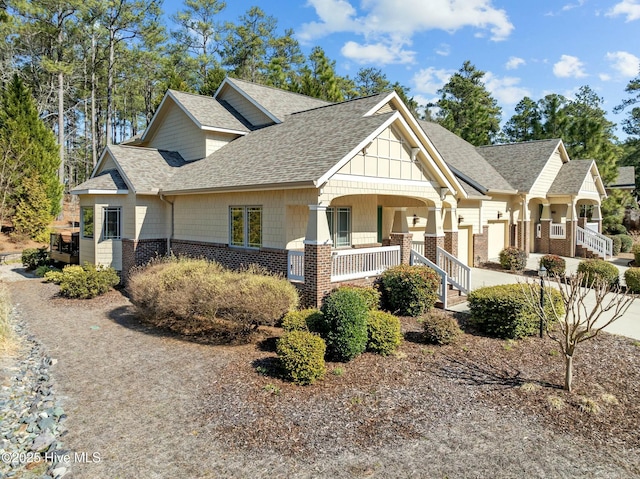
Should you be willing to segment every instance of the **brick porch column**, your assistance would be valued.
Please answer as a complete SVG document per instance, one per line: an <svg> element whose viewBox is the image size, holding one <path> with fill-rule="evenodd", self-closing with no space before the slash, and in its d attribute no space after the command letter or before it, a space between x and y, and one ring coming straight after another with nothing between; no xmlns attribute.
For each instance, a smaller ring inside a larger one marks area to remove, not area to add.
<svg viewBox="0 0 640 479"><path fill-rule="evenodd" d="M304 261L304 285L302 289L302 302L305 307L320 307L324 296L331 290L332 244L326 214L327 207L322 205L309 205L309 215L304 245L305 254Z"/></svg>
<svg viewBox="0 0 640 479"><path fill-rule="evenodd" d="M520 220L518 224L518 231L519 243L517 246L525 251L528 257L530 251L530 237L531 225L530 221L524 221Z"/></svg>
<svg viewBox="0 0 640 479"><path fill-rule="evenodd" d="M410 264L410 256L411 252L412 240L413 235L410 233L400 233L392 232L390 235L390 246L400 246L401 260L401 264Z"/></svg>
<svg viewBox="0 0 640 479"><path fill-rule="evenodd" d="M541 225L541 237L539 243L539 248L538 253L547 254L551 253L551 241L550 237L551 225L551 219L542 219L540 223Z"/></svg>
<svg viewBox="0 0 640 479"><path fill-rule="evenodd" d="M445 231L444 244L444 249L452 255L457 257L458 253L458 230L454 231Z"/></svg>
<svg viewBox="0 0 640 479"><path fill-rule="evenodd" d="M482 226L482 234L473 234L473 252L474 256L473 261L473 265L477 267L484 263L488 262L488 225Z"/></svg>
<svg viewBox="0 0 640 479"><path fill-rule="evenodd" d="M445 249L445 235L440 235L436 236L436 235L425 234L424 241L424 245L425 257L435 263L437 258L437 248Z"/></svg>

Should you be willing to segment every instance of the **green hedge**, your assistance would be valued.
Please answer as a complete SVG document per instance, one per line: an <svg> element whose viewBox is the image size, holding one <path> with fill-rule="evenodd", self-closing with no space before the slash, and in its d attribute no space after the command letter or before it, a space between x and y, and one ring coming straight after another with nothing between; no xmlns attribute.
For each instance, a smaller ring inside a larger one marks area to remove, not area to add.
<svg viewBox="0 0 640 479"><path fill-rule="evenodd" d="M626 284L628 290L634 293L640 293L640 267L634 267L626 270L624 275Z"/></svg>
<svg viewBox="0 0 640 479"><path fill-rule="evenodd" d="M604 260L596 259L588 259L580 262L576 272L584 274L583 281L583 285L590 286L595 282L605 281L611 287L618 285L619 283L619 271L616 266Z"/></svg>
<svg viewBox="0 0 640 479"><path fill-rule="evenodd" d="M368 314L367 320L368 332L368 339L367 350L385 356L391 354L398 348L402 341L401 325L399 318L389 313L371 310Z"/></svg>
<svg viewBox="0 0 640 479"><path fill-rule="evenodd" d="M336 361L348 362L366 350L368 340L367 321L368 308L366 302L362 295L350 288L342 288L334 291L327 297L321 309L323 318L328 357Z"/></svg>
<svg viewBox="0 0 640 479"><path fill-rule="evenodd" d="M289 378L294 382L302 385L311 384L325 376L326 370L324 357L326 349L325 343L321 337L307 331L296 330L288 333L278 339L276 349L281 365Z"/></svg>
<svg viewBox="0 0 640 479"><path fill-rule="evenodd" d="M635 243L632 247L631 252L633 253L634 257L635 264L636 266L640 266L640 243Z"/></svg>
<svg viewBox="0 0 640 479"><path fill-rule="evenodd" d="M499 261L501 265L504 269L508 269L512 271L521 271L525 269L527 261L527 256L525 251L520 249L516 247L508 247L499 252Z"/></svg>
<svg viewBox="0 0 640 479"><path fill-rule="evenodd" d="M613 256L617 256L620 254L622 245L621 239L619 235L605 235L612 240L612 246L613 250L612 252Z"/></svg>
<svg viewBox="0 0 640 479"><path fill-rule="evenodd" d="M539 317L527 298L528 290L531 286L527 284L509 284L481 288L473 291L469 295L468 300L472 321L480 331L495 337L517 339L536 334L539 329ZM546 303L545 308L548 317L553 317L552 311L564 312L562 301L559 291L550 287L545 287L545 294ZM550 305L549 294L555 306Z"/></svg>
<svg viewBox="0 0 640 479"><path fill-rule="evenodd" d="M418 316L430 310L435 304L438 298L437 294L440 278L436 272L430 268L423 266L411 266L403 264L388 269L381 275L379 283L382 294L382 302L388 310L402 316Z"/></svg>
<svg viewBox="0 0 640 479"><path fill-rule="evenodd" d="M633 238L630 236L626 234L621 234L616 236L621 239L621 252L625 253L630 252L633 245Z"/></svg>
<svg viewBox="0 0 640 479"><path fill-rule="evenodd" d="M321 318L321 312L317 309L306 309L304 310L294 310L286 313L282 320L281 326L286 332L297 331L308 331L317 332L308 325L315 325ZM320 318L316 317L320 315Z"/></svg>

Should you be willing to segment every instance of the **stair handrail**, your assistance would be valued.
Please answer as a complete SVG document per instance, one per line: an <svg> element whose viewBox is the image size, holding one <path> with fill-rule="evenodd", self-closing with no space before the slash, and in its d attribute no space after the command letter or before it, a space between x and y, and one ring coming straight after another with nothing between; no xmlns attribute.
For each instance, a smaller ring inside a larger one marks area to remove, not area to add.
<svg viewBox="0 0 640 479"><path fill-rule="evenodd" d="M613 241L603 234L577 226L576 229L576 238L577 242L580 246L584 246L596 252L605 259L613 256Z"/></svg>
<svg viewBox="0 0 640 479"><path fill-rule="evenodd" d="M469 294L471 287L471 268L463 263L457 258L438 246L436 249L436 264L442 269L447 272L448 278L448 283L452 285L463 293L465 294Z"/></svg>
<svg viewBox="0 0 640 479"><path fill-rule="evenodd" d="M423 265L432 268L440 277L440 283L438 293L439 299L445 309L447 306L448 276L446 271L416 251L411 249L410 260L410 265Z"/></svg>

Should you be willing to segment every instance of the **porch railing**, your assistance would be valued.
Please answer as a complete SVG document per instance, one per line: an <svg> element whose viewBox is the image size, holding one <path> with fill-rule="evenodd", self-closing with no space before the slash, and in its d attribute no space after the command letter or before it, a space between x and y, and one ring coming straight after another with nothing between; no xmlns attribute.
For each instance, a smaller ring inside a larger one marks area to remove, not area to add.
<svg viewBox="0 0 640 479"><path fill-rule="evenodd" d="M297 281L304 282L304 251L298 251L288 250L288 260L287 279L291 281Z"/></svg>
<svg viewBox="0 0 640 479"><path fill-rule="evenodd" d="M586 229L588 229L595 232L600 232L598 231L599 227L599 223L597 222L587 222L586 225Z"/></svg>
<svg viewBox="0 0 640 479"><path fill-rule="evenodd" d="M471 288L471 268L460 261L455 257L444 250L438 247L436 251L436 265L447 273L447 281L463 293L468 294Z"/></svg>
<svg viewBox="0 0 640 479"><path fill-rule="evenodd" d="M418 253L423 256L425 256L424 249L424 241L412 241L412 245L411 248Z"/></svg>
<svg viewBox="0 0 640 479"><path fill-rule="evenodd" d="M400 264L401 260L400 246L388 246L384 247L356 249L338 250L332 252L332 266L331 281L334 282L357 279L378 275L388 268Z"/></svg>
<svg viewBox="0 0 640 479"><path fill-rule="evenodd" d="M410 265L421 265L430 267L440 276L440 283L438 289L438 297L441 303L446 307L447 302L448 280L447 272L431 261L413 249L410 256Z"/></svg>
<svg viewBox="0 0 640 479"><path fill-rule="evenodd" d="M580 227L576 227L576 243L581 246L586 247L600 256L604 259L606 259L613 256L613 243L611 239L597 232L586 229Z"/></svg>
<svg viewBox="0 0 640 479"><path fill-rule="evenodd" d="M550 237L552 239L562 239L566 238L566 224L562 223L551 223L550 228L551 226Z"/></svg>

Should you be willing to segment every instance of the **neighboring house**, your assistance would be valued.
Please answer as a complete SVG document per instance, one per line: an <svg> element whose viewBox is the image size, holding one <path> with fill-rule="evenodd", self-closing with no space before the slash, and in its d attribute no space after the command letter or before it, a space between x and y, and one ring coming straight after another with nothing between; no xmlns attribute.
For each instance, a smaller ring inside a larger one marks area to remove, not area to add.
<svg viewBox="0 0 640 479"><path fill-rule="evenodd" d="M617 189L620 190L627 191L635 197L636 195L636 188L635 167L631 166L618 167L618 174L615 180L609 184L606 185L606 189L608 194L613 190Z"/></svg>
<svg viewBox="0 0 640 479"><path fill-rule="evenodd" d="M446 281L465 292L469 286L469 266L495 257L505 244L519 245L528 251L551 251L574 255L579 207L590 203L597 212L604 189L593 161L570 161L560 140L477 149L437 125L417 121L394 91L335 104L227 77L213 98L168 91L144 134L124 145L106 147L90 179L73 189L81 204L80 261L111 265L126 277L130 268L166 252L209 257L233 268L254 263L284 274L300 285L305 305L317 305L328 290L341 282L368 279L392 264L418 262L438 268L445 282L439 293L446 305Z"/></svg>

